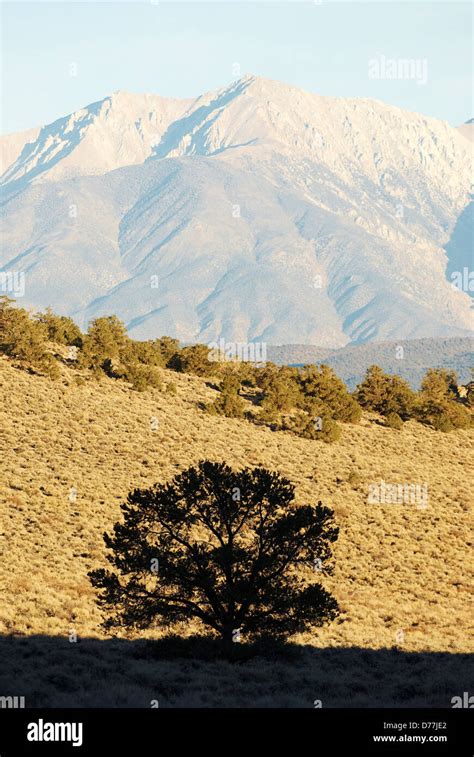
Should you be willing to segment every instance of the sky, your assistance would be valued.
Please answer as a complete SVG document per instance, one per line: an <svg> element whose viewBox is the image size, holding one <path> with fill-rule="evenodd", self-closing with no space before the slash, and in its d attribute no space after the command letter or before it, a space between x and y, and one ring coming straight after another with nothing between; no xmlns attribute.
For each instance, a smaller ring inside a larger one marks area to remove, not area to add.
<svg viewBox="0 0 474 757"><path fill-rule="evenodd" d="M169 0L85 2L16 0L2 3L1 106L1 132L8 133L51 122L119 89L135 92L150 92L170 97L191 97L218 88L247 73L284 81L315 93L334 96L371 97L459 125L474 115L472 104L472 7L469 2L374 0L370 2L326 0L249 1L189 2ZM406 68L403 61L413 61Z"/></svg>

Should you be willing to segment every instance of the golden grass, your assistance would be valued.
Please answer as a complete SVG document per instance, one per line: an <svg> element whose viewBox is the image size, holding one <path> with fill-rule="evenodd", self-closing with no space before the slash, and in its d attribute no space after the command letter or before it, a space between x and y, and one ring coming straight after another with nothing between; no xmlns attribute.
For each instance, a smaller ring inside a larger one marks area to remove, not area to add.
<svg viewBox="0 0 474 757"><path fill-rule="evenodd" d="M321 500L335 510L341 533L335 548L336 571L325 583L340 602L343 613L334 624L294 638L297 643L313 647L361 647L372 650L395 647L407 652L473 652L473 624L468 595L472 582L471 566L473 430L443 434L409 421L400 432L381 426L375 415L365 414L360 425L344 425L340 442L328 445L237 420L211 416L199 410L198 403L212 401L217 394L200 378L163 371L164 384L175 382L177 395L155 390L139 394L120 382L106 379L77 386L74 371L63 367L62 379L56 382L15 369L7 358L0 358L2 477L0 487L0 583L2 588L0 634L41 634L66 638L72 629L81 637L105 638L86 572L105 563L102 534L120 517L119 506L130 489L164 481L199 459L223 460L236 468L261 464L288 477L296 486L297 502ZM430 505L423 511L412 505L368 505L367 486L382 479L390 483L428 483ZM140 634L144 637L157 636L157 630Z"/></svg>
<svg viewBox="0 0 474 757"><path fill-rule="evenodd" d="M406 650L470 650L472 646L467 598L470 577L469 536L472 531L470 464L473 450L473 431L459 431L445 435L410 421L400 432L384 428L367 414L359 426L344 425L342 440L333 446L299 438L285 432L272 432L244 421L208 416L196 406L216 395L200 378L163 371L165 380L177 383L177 396L155 390L140 395L119 382L106 379L77 387L69 370L60 384L13 368L5 358L0 361L2 397L3 474L1 488L2 560L0 569L6 594L0 613L0 632L67 634L72 623L78 634L102 636L98 626L100 619L86 573L104 562L102 534L119 516L119 506L130 489L165 480L201 458L223 460L235 467L260 464L278 471L295 482L298 502L321 500L335 509L341 532L335 551L336 573L327 583L344 607L343 621L303 637L301 641L321 645L362 645L373 648L394 644L396 631L404 630ZM430 501L426 511L411 505L368 505L367 485L382 479L388 482L428 483ZM159 422L156 430L152 430L153 417Z"/></svg>

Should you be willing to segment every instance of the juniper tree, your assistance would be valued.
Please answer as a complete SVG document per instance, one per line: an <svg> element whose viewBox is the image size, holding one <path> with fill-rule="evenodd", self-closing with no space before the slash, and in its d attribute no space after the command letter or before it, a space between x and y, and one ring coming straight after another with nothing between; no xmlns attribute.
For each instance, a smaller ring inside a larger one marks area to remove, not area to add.
<svg viewBox="0 0 474 757"><path fill-rule="evenodd" d="M90 369L98 375L102 372L111 373L113 363L119 361L123 350L127 347L128 338L124 324L115 316L99 317L92 321L84 338L79 361L81 366Z"/></svg>
<svg viewBox="0 0 474 757"><path fill-rule="evenodd" d="M47 339L58 344L81 347L83 339L81 331L77 325L70 317L57 315L53 313L52 309L49 306L44 312L35 314L35 319L46 327Z"/></svg>
<svg viewBox="0 0 474 757"><path fill-rule="evenodd" d="M378 365L372 365L367 370L364 379L357 387L355 394L357 401L364 407L385 415L396 413L404 420L408 420L414 413L417 400L417 396L406 381L397 375L386 375Z"/></svg>
<svg viewBox="0 0 474 757"><path fill-rule="evenodd" d="M164 336L159 339L155 340L156 345L160 352L165 365L167 365L174 355L180 351L180 345L179 340L168 336Z"/></svg>
<svg viewBox="0 0 474 757"><path fill-rule="evenodd" d="M304 438L331 443L337 441L341 436L341 429L339 425L328 412L323 404L318 407L315 406L312 412L301 411L285 420L283 427Z"/></svg>
<svg viewBox="0 0 474 757"><path fill-rule="evenodd" d="M244 414L245 406L243 401L239 394L240 386L240 381L238 375L229 373L223 377L221 384L221 393L215 402L208 408L209 412L236 418L242 418Z"/></svg>
<svg viewBox="0 0 474 757"><path fill-rule="evenodd" d="M452 400L456 398L456 394L455 389L458 384L458 378L456 372L439 369L430 368L426 372L421 385L421 391L425 398L429 399L435 402L440 402L451 399Z"/></svg>
<svg viewBox="0 0 474 757"><path fill-rule="evenodd" d="M191 373L200 376L209 376L214 375L219 372L218 363L209 359L209 348L203 344L195 344L183 348L175 353L167 363L168 367L176 371L186 373Z"/></svg>
<svg viewBox="0 0 474 757"><path fill-rule="evenodd" d="M47 330L45 325L30 317L30 313L23 308L13 307L15 301L6 296L0 296L0 352L5 354L22 362L26 368L45 374L53 378L58 378L60 373L56 361L47 348Z"/></svg>
<svg viewBox="0 0 474 757"><path fill-rule="evenodd" d="M311 365L305 366L301 372L299 378L302 396L301 407L311 414L314 402L321 403L326 409L326 413L335 421L339 420L345 422L357 423L361 417L361 409L356 400L350 395L345 384L329 366L323 364L319 366Z"/></svg>
<svg viewBox="0 0 474 757"><path fill-rule="evenodd" d="M300 394L295 374L285 367L267 381L264 389L263 398L261 405L264 411L286 412L297 406L300 399Z"/></svg>
<svg viewBox="0 0 474 757"><path fill-rule="evenodd" d="M167 627L176 622L198 620L215 636L220 637L228 650L237 630L245 640L268 636L280 639L334 619L338 613L337 601L315 578L331 572L331 546L338 536L332 510L320 504L294 506L294 487L288 480L261 467L236 472L223 463L204 461L178 475L170 482L132 491L122 506L123 521L115 524L112 535L104 535L112 570L98 569L89 574L93 585L98 589L98 603L109 614L104 623L105 628L147 628L151 626Z"/></svg>

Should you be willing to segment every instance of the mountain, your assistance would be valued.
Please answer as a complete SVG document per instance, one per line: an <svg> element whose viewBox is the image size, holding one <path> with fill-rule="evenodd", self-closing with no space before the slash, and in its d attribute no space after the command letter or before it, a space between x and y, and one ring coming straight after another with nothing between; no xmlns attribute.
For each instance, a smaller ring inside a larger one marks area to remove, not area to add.
<svg viewBox="0 0 474 757"><path fill-rule="evenodd" d="M186 100L172 100L153 95L136 95L124 92L118 92L101 101L92 104L39 130L18 135L25 139L22 152L7 169L1 179L11 187L21 188L38 176L52 181L83 175L102 175L117 168L144 162L152 153L154 144L159 141L171 123L183 115L190 103Z"/></svg>
<svg viewBox="0 0 474 757"><path fill-rule="evenodd" d="M39 126L26 131L7 135L1 138L0 163L0 169L2 177L7 168L16 162L20 156L25 145L36 141L40 131Z"/></svg>
<svg viewBox="0 0 474 757"><path fill-rule="evenodd" d="M323 97L259 77L246 76L226 87L189 101L118 92L38 130L4 139L6 169L2 177L2 271L26 273L25 304L72 315L82 326L96 316L117 312L136 339L171 334L185 341L262 341L271 344L316 344L325 349L380 340L467 336L472 325L469 287L454 288L452 275L472 267L468 230L473 228L470 203L471 146L462 133L444 122L371 100Z"/></svg>
<svg viewBox="0 0 474 757"><path fill-rule="evenodd" d="M470 140L471 142L474 141L474 118L471 118L465 122L465 123L458 127L459 132L466 138Z"/></svg>
<svg viewBox="0 0 474 757"><path fill-rule="evenodd" d="M301 365L311 363L324 363L333 368L339 377L343 379L351 391L361 382L368 367L373 364L378 364L386 373L399 375L410 383L414 389L419 389L424 375L429 368L439 368L456 371L461 385L469 382L472 378L471 369L474 363L473 341L469 338L429 338L425 339L401 340L394 342L376 342L358 345L351 344L339 349L323 349L309 345L295 345L268 346L267 359L281 365Z"/></svg>

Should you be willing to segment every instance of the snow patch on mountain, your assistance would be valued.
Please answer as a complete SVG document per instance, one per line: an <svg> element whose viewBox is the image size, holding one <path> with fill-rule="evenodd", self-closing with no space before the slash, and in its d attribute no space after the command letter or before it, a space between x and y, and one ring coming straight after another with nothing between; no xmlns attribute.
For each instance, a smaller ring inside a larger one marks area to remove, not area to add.
<svg viewBox="0 0 474 757"><path fill-rule="evenodd" d="M372 340L465 335L472 326L469 292L453 288L447 275L466 258L465 247L460 253L456 232L468 206L472 161L471 146L460 131L443 122L375 101L323 97L277 82L248 75L226 87L189 101L119 92L42 128L38 133L5 143L11 162L3 176L2 246L0 264L4 270L24 270L27 274L26 300L34 307L47 306L72 315L83 325L98 315L118 313L135 337L146 338L166 333L187 341L266 341L271 344L296 342L331 347Z"/></svg>

